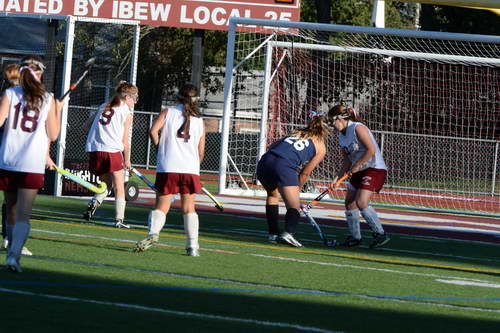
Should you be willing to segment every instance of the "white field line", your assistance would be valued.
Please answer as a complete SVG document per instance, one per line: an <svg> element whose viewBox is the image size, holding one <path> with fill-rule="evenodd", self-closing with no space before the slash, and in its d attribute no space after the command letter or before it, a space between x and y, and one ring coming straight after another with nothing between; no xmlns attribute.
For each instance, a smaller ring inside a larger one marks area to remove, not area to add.
<svg viewBox="0 0 500 333"><path fill-rule="evenodd" d="M47 294L16 290L4 288L0 288L0 292L9 293L20 295L38 297L81 303L85 303L109 306L128 309L161 313L178 316L189 317L212 320L233 322L256 325L258 326L277 327L310 332L331 333L334 331L313 327L304 326L296 324L279 322L263 321L259 320L224 316L190 312L178 311L133 304L111 302L105 301L101 301L83 298L63 296Z"/></svg>
<svg viewBox="0 0 500 333"><path fill-rule="evenodd" d="M448 284L451 284L463 286L475 286L479 287L496 288L500 289L500 284L489 283L479 282L460 280L447 280L437 279L436 281Z"/></svg>

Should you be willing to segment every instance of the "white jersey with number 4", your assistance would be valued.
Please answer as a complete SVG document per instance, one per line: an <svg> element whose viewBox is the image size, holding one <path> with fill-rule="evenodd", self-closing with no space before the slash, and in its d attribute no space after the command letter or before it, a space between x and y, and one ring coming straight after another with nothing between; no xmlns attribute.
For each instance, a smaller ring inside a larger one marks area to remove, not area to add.
<svg viewBox="0 0 500 333"><path fill-rule="evenodd" d="M190 138L186 143L183 137L178 137L177 132L184 122L183 109L184 105L179 105L173 108L168 108L164 124L159 141L157 156L157 172L162 173L178 173L199 175L200 169L200 163L198 146L201 138L204 134L203 118L190 117L190 123L189 132Z"/></svg>
<svg viewBox="0 0 500 333"><path fill-rule="evenodd" d="M45 168L46 156L48 148L48 138L46 130L46 122L53 98L52 94L46 93L40 106L32 110L27 108L27 104L23 97L23 90L21 86L17 86L6 90L5 94L10 102L9 113L5 121L2 142L0 148L0 169L19 172L45 174Z"/></svg>
<svg viewBox="0 0 500 333"><path fill-rule="evenodd" d="M95 117L88 135L86 143L86 152L120 152L124 151L123 138L127 116L133 112L126 103L122 101L120 105L105 111L106 104L101 105Z"/></svg>

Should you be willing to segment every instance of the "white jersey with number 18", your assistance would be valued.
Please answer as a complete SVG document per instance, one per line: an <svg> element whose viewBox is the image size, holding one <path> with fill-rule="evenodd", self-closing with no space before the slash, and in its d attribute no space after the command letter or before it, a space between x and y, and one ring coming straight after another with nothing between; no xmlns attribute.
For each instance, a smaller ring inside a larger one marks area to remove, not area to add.
<svg viewBox="0 0 500 333"><path fill-rule="evenodd" d="M9 113L5 122L2 143L0 147L0 169L19 172L45 174L45 168L46 156L48 148L48 138L46 130L46 121L53 98L52 94L46 93L40 106L34 109L28 109L27 104L23 97L23 90L21 86L17 86L6 90L5 95L10 101Z"/></svg>

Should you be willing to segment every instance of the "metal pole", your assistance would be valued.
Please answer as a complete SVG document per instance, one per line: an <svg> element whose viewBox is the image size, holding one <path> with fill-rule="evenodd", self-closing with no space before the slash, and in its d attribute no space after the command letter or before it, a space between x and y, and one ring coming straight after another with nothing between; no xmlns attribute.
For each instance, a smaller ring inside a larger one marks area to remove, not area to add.
<svg viewBox="0 0 500 333"><path fill-rule="evenodd" d="M495 146L495 154L493 166L492 183L492 190L491 192L493 196L495 193L495 189L496 181L495 183L496 178L497 168L499 152L499 148L500 142L497 142Z"/></svg>
<svg viewBox="0 0 500 333"><path fill-rule="evenodd" d="M193 33L193 40L192 63L192 70L191 81L193 85L197 87L198 90L201 94L201 85L203 69L204 44L204 38L205 30L199 29L195 29Z"/></svg>
<svg viewBox="0 0 500 333"><path fill-rule="evenodd" d="M266 152L267 144L268 114L269 116L269 100L271 80L272 60L273 47L269 44L266 49L265 64L264 86L264 90L262 99L261 122L260 126L259 149L259 159Z"/></svg>

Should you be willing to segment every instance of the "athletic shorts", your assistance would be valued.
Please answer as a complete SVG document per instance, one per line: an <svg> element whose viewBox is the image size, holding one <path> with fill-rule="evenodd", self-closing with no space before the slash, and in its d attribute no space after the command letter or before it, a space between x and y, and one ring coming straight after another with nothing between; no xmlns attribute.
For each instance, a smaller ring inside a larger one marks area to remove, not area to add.
<svg viewBox="0 0 500 333"><path fill-rule="evenodd" d="M299 174L296 167L294 167L288 160L269 152L263 155L259 161L257 167L257 178L261 183L267 187L274 187L295 186L299 186Z"/></svg>
<svg viewBox="0 0 500 333"><path fill-rule="evenodd" d="M0 169L0 190L11 192L15 192L18 188L31 189L39 189L44 187L44 174L32 173L28 173L12 171L4 170Z"/></svg>
<svg viewBox="0 0 500 333"><path fill-rule="evenodd" d="M381 169L368 168L368 169L363 170L355 173L351 176L350 183L355 189L364 189L369 190L373 192L379 193L383 186L385 182L387 174L387 170Z"/></svg>
<svg viewBox="0 0 500 333"><path fill-rule="evenodd" d="M117 171L124 169L124 160L122 152L103 152L98 151L94 152L89 152L89 171L96 175L99 176Z"/></svg>
<svg viewBox="0 0 500 333"><path fill-rule="evenodd" d="M199 193L202 188L199 175L192 174L178 173L156 173L155 187L162 195L173 194L190 194Z"/></svg>

